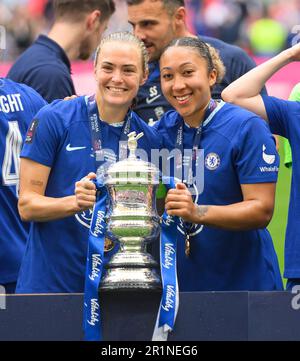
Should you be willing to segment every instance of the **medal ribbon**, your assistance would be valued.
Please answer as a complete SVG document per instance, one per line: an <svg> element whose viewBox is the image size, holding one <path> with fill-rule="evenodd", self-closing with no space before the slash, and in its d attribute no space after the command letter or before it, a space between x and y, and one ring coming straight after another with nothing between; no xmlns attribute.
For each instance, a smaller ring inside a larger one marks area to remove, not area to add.
<svg viewBox="0 0 300 361"><path fill-rule="evenodd" d="M89 97L87 103L89 120L92 140L92 144L96 165L97 171L105 161L102 154L103 142L103 137L101 127L101 122L99 122L99 114L97 105L94 94L93 96ZM130 131L131 125L132 113L133 112L129 111L126 117L123 125L119 142L120 147L119 152L119 158L116 154L116 159L123 159L127 158L128 151L127 147L128 135ZM108 160L109 163L113 163Z"/></svg>
<svg viewBox="0 0 300 361"><path fill-rule="evenodd" d="M104 258L104 250L106 226L106 211L107 189L103 184L95 180L94 182L96 186L98 196L93 212L89 233L85 282L83 321L83 325L86 341L101 341L102 339L101 325L100 321L101 317L100 306L98 295L98 290L103 270Z"/></svg>
<svg viewBox="0 0 300 361"><path fill-rule="evenodd" d="M162 296L152 340L153 341L167 341L168 335L173 329L175 324L177 314L179 306L179 293L177 275L176 255L177 253L177 237L181 236L179 232L177 232L177 227L179 223L179 218L167 215L167 212L165 211L162 218L160 246L160 261L163 290ZM170 188L175 188L174 178L167 179L165 177L162 182Z"/></svg>
<svg viewBox="0 0 300 361"><path fill-rule="evenodd" d="M205 111L204 117L203 121L199 127L198 127L194 137L192 150L192 154L186 155L185 152L183 142L184 144L183 135L184 122L183 118L180 125L178 128L175 146L175 148L179 150L179 157L176 162L176 164L182 167L187 167L188 171L186 172L189 176L188 179L183 179L183 182L190 186L193 184L193 170L197 161L196 156L198 149L200 149L203 129L211 120L214 116L221 108L224 104L224 102L218 103L215 100L211 99ZM185 160L183 163L183 156Z"/></svg>
<svg viewBox="0 0 300 361"><path fill-rule="evenodd" d="M187 184L188 187L193 186L197 190L196 186L194 183L194 175L196 171L196 167L198 159L199 152L198 152L201 147L201 143L203 128L209 123L219 110L226 104L222 101L218 102L212 99L211 99L205 111L204 117L202 122L200 126L198 127L194 137L193 143L192 154L185 154L183 134L184 124L183 118L177 132L175 148L179 150L179 154L176 163L177 167L180 167L182 174L182 182ZM183 222L185 230L186 236L187 241L189 241L189 234L193 224L188 224L187 222ZM187 179L183 179L185 174L187 175Z"/></svg>

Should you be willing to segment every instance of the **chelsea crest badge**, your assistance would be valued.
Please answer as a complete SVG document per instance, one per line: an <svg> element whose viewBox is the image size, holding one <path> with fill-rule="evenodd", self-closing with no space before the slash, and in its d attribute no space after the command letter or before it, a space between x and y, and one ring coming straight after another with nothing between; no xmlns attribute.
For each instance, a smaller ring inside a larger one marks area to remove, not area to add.
<svg viewBox="0 0 300 361"><path fill-rule="evenodd" d="M220 158L218 154L214 153L209 153L205 158L205 167L210 170L215 170L219 167L220 163Z"/></svg>

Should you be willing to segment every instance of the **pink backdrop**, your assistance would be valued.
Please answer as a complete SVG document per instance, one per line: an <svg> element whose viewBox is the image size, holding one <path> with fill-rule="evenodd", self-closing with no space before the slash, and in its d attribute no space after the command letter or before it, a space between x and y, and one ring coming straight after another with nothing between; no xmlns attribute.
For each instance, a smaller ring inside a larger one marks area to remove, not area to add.
<svg viewBox="0 0 300 361"><path fill-rule="evenodd" d="M297 63L292 63L287 66L276 74L273 77L267 84L267 88L270 95L276 96L284 99L288 98L290 92L295 84L300 81L298 77L300 65ZM94 93L95 89L95 85L93 73L93 66L92 62L77 62L72 64L72 74L75 85L76 90L78 95L86 94L90 94ZM5 76L9 70L10 64L0 64L0 76ZM264 61L264 59L259 58L255 60L258 64Z"/></svg>

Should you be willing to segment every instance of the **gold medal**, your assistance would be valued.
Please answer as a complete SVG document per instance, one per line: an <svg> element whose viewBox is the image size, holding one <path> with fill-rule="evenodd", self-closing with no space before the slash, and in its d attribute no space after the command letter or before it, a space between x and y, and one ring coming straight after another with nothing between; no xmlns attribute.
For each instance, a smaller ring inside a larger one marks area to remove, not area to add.
<svg viewBox="0 0 300 361"><path fill-rule="evenodd" d="M187 235L185 241L185 253L186 257L189 257L190 255L190 237L191 236Z"/></svg>
<svg viewBox="0 0 300 361"><path fill-rule="evenodd" d="M108 252L112 250L115 246L115 243L110 239L106 237L105 240L104 248L104 252Z"/></svg>

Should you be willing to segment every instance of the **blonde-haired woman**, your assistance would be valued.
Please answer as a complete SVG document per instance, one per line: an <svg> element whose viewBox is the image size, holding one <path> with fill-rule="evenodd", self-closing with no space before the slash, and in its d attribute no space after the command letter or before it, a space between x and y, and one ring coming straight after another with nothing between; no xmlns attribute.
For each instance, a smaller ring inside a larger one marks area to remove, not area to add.
<svg viewBox="0 0 300 361"><path fill-rule="evenodd" d="M96 177L96 169L99 175L104 172L107 166L118 159L119 153L124 150L120 142L126 141L129 132L145 133L138 145L150 155L151 148L160 148L159 135L143 121L130 109L139 87L147 79L147 52L142 42L129 32L113 33L102 40L97 52L94 69L97 86L96 95L89 97L80 97L67 101L56 101L38 113L29 130L30 134L22 152L19 209L22 219L33 222L19 276L17 287L17 293L83 292L87 250L87 242L91 216L91 211L96 199L95 185L88 180ZM76 195L73 193L76 186Z"/></svg>

